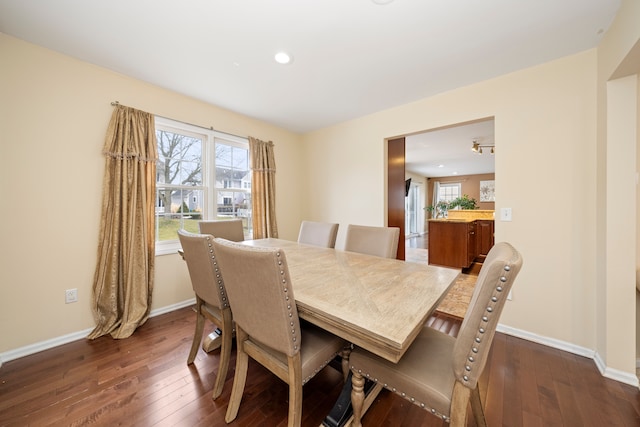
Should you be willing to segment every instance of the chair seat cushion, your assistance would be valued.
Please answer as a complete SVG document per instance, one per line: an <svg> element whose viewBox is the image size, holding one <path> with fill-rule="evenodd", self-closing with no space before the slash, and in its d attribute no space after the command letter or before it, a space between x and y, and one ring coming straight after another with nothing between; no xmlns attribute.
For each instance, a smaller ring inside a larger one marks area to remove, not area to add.
<svg viewBox="0 0 640 427"><path fill-rule="evenodd" d="M301 322L302 336L303 345L301 347L301 358L303 385L316 374L316 373L333 360L336 355L345 347L346 343L343 339L328 332L307 322Z"/></svg>
<svg viewBox="0 0 640 427"><path fill-rule="evenodd" d="M304 384L318 372L333 360L336 355L346 346L346 342L341 338L334 335L306 321L300 321L302 346L300 351L302 378ZM277 359L283 368L287 366L287 359L285 354L275 351L270 350L269 346L259 342L254 339L253 344L260 347Z"/></svg>
<svg viewBox="0 0 640 427"><path fill-rule="evenodd" d="M388 389L440 416L444 415L449 416L451 404L451 398L455 380L452 362L452 355L455 342L455 338L425 326L410 347L397 364L390 362L362 349L357 348L353 350L350 356L350 364L351 368L361 372L363 376L384 385Z"/></svg>

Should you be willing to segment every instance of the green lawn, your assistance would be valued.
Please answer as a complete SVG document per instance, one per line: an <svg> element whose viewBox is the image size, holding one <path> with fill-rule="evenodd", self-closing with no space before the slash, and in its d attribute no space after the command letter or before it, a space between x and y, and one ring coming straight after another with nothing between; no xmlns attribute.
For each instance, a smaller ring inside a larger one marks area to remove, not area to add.
<svg viewBox="0 0 640 427"><path fill-rule="evenodd" d="M172 240L178 239L177 232L180 227L180 219L158 218L159 223L158 224L159 241ZM190 232L197 233L199 232L198 224L199 219L184 219L184 229Z"/></svg>
<svg viewBox="0 0 640 427"><path fill-rule="evenodd" d="M159 241L174 240L178 239L177 232L180 227L180 219L176 218L156 217L158 224ZM199 219L184 219L184 229L189 232L198 233L199 231L198 222L202 219L198 218ZM218 217L217 220L233 219L229 217ZM245 230L246 235L246 224L244 224Z"/></svg>

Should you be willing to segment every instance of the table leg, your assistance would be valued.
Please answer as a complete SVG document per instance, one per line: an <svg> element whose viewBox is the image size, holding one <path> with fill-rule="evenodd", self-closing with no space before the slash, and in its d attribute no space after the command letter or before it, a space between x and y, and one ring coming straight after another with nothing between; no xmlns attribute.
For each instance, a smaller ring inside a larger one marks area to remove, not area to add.
<svg viewBox="0 0 640 427"><path fill-rule="evenodd" d="M352 376L350 371L348 377L344 385L341 393L333 408L322 423L322 427L350 427L353 417L353 412L351 404ZM366 379L364 387L365 398L363 406L363 415L367 411L383 387L383 386L372 381Z"/></svg>
<svg viewBox="0 0 640 427"><path fill-rule="evenodd" d="M203 350L208 353L219 348L221 346L222 340L221 333L222 335L221 329L217 328L204 338L202 345Z"/></svg>

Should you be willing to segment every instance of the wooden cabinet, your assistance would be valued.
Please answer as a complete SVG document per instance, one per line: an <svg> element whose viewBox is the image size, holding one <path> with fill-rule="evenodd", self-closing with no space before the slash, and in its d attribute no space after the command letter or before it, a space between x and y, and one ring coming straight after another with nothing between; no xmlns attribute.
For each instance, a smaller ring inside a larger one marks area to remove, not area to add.
<svg viewBox="0 0 640 427"><path fill-rule="evenodd" d="M476 232L477 262L483 262L490 249L494 246L494 220L476 220Z"/></svg>
<svg viewBox="0 0 640 427"><path fill-rule="evenodd" d="M475 221L470 222L450 221L429 221L428 242L428 252L429 264L458 268L466 268L470 266L476 257L476 226Z"/></svg>
<svg viewBox="0 0 640 427"><path fill-rule="evenodd" d="M475 262L482 262L494 243L494 220L458 221L429 221L428 230L428 254L429 264L463 269L468 268Z"/></svg>

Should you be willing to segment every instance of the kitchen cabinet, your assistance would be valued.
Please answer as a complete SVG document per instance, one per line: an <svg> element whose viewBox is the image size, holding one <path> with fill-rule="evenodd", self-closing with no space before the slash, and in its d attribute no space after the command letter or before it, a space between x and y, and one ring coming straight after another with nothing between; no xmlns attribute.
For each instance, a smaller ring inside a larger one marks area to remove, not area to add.
<svg viewBox="0 0 640 427"><path fill-rule="evenodd" d="M483 262L487 255L489 251L494 245L494 220L476 220L476 239L477 247L476 254L477 252L476 261L479 262Z"/></svg>
<svg viewBox="0 0 640 427"><path fill-rule="evenodd" d="M476 257L477 252L476 231L476 221L435 220L429 221L428 234L428 253L429 264L457 268L466 268L470 266Z"/></svg>
<svg viewBox="0 0 640 427"><path fill-rule="evenodd" d="M456 268L467 269L475 262L482 263L494 243L494 220L430 220L428 224L428 254L429 264Z"/></svg>

